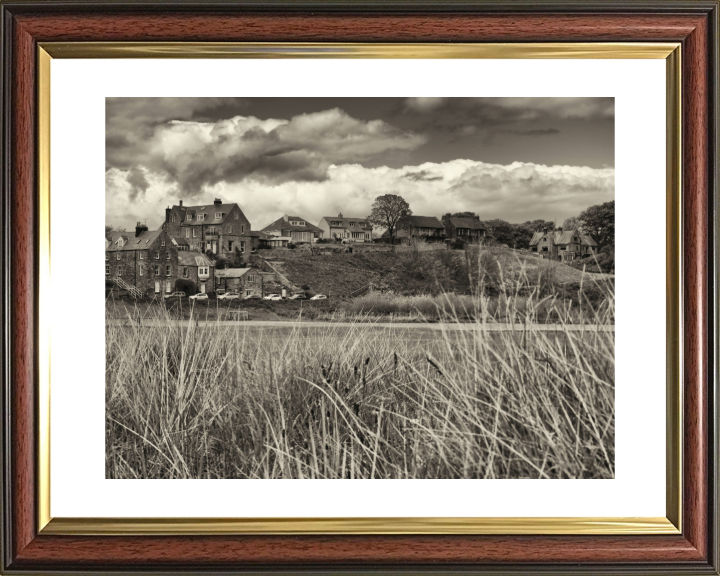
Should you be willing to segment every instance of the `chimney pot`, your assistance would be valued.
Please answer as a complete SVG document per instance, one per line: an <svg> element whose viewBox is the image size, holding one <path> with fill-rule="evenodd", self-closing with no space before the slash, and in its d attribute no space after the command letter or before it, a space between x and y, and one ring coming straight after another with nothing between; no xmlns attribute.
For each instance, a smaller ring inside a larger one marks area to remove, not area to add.
<svg viewBox="0 0 720 576"><path fill-rule="evenodd" d="M222 200L219 198L215 198L214 203L216 205L220 205L222 204Z"/></svg>
<svg viewBox="0 0 720 576"><path fill-rule="evenodd" d="M135 233L135 237L137 237L143 232L148 230L148 227L141 222L137 222L136 227Z"/></svg>
<svg viewBox="0 0 720 576"><path fill-rule="evenodd" d="M338 218L343 218L343 214L341 213L339 213L338 216Z"/></svg>
<svg viewBox="0 0 720 576"><path fill-rule="evenodd" d="M182 207L183 205L183 200L179 200L179 206Z"/></svg>

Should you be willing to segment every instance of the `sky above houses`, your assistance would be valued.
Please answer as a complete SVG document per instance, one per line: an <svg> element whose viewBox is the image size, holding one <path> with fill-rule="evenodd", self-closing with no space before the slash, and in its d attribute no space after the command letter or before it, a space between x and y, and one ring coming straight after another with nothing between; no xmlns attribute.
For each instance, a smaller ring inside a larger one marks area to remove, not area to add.
<svg viewBox="0 0 720 576"><path fill-rule="evenodd" d="M285 213L302 217L315 224L325 215L367 216L375 196L391 193L405 197L415 215L438 216L448 212L474 211L484 220L499 218L512 222L540 219L563 221L588 207L614 199L614 98L500 98L106 98L106 224L129 229L142 220L153 230L163 222L166 208L182 199L186 205L210 204L215 198L238 203L257 231Z"/></svg>

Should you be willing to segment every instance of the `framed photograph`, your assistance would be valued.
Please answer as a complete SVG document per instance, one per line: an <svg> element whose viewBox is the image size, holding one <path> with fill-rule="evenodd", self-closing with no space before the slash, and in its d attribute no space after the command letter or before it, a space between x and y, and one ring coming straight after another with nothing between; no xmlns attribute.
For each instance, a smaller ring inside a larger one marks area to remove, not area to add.
<svg viewBox="0 0 720 576"><path fill-rule="evenodd" d="M3 2L2 7L2 273L3 283L2 573L235 572L718 573L717 310L717 1L677 3L324 3Z"/></svg>

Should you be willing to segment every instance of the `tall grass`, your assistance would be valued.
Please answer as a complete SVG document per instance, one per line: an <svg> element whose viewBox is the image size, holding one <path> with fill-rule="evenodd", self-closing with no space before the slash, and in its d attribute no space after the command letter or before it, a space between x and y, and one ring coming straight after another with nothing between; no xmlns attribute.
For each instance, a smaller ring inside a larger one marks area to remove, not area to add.
<svg viewBox="0 0 720 576"><path fill-rule="evenodd" d="M160 307L153 310L155 324L122 326L108 321L106 328L106 476L110 478L610 478L614 476L614 368L613 299L593 316L591 326L578 328L570 315L559 314L554 331L533 329L532 320L549 300L531 295L521 299L510 297L493 309L482 295L448 298L435 309L444 323L435 328L393 329L364 322L349 328L331 324L324 328L308 328L296 323L281 331L218 323L207 326L172 321ZM525 319L527 330L491 331L492 321L512 316ZM471 316L475 320L459 324L457 320Z"/></svg>

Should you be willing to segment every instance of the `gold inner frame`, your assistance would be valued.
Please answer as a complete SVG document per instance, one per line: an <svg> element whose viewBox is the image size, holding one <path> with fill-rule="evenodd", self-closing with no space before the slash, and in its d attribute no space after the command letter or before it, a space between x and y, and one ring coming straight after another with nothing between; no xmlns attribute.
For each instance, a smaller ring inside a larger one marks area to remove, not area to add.
<svg viewBox="0 0 720 576"><path fill-rule="evenodd" d="M681 265L681 47L679 43L538 43L516 44L351 44L329 43L124 43L73 42L69 43L40 43L38 47L38 125L39 290L38 419L38 530L44 534L88 535L231 534L575 534L591 535L680 534L682 527L682 464L681 299L680 283ZM667 413L666 456L666 517L648 518L558 518L538 517L516 518L174 518L52 518L50 511L50 436L51 328L47 314L50 273L50 74L52 58L316 58L443 59L666 59L666 158L667 306L666 335Z"/></svg>

